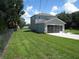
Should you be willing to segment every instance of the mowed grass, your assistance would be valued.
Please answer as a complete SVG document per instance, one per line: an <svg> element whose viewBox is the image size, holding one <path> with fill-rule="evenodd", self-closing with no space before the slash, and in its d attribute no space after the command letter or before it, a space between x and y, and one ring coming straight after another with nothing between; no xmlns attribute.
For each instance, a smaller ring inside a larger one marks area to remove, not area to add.
<svg viewBox="0 0 79 59"><path fill-rule="evenodd" d="M79 29L66 29L65 33L66 32L69 32L75 34L79 34Z"/></svg>
<svg viewBox="0 0 79 59"><path fill-rule="evenodd" d="M46 34L42 34L36 33L23 29L24 30L20 30L18 31L13 33L13 35L10 40L8 46L8 48L7 48L5 53L4 54L3 59L79 59L79 41L78 40L74 40L63 38L52 36Z"/></svg>

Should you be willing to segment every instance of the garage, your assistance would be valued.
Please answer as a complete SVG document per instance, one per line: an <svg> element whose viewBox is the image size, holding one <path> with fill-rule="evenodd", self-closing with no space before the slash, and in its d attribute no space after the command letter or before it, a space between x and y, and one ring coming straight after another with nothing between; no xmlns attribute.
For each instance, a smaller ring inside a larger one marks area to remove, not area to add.
<svg viewBox="0 0 79 59"><path fill-rule="evenodd" d="M63 30L62 26L56 25L48 25L47 28L47 32L50 33L57 33Z"/></svg>

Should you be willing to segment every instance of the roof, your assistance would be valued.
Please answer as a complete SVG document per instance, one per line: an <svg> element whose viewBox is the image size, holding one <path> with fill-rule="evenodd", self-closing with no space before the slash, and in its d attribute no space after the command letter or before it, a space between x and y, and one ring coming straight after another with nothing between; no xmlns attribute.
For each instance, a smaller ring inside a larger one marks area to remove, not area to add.
<svg viewBox="0 0 79 59"><path fill-rule="evenodd" d="M45 23L56 24L66 24L66 23L58 18L55 18L51 19L45 22Z"/></svg>
<svg viewBox="0 0 79 59"><path fill-rule="evenodd" d="M38 15L43 16L48 16L57 17L47 13L38 13L40 14L36 14L31 17L36 16L40 16Z"/></svg>
<svg viewBox="0 0 79 59"><path fill-rule="evenodd" d="M38 19L40 20L35 23L45 23L56 24L67 24L61 20L57 18L53 18L53 19L46 20L42 19Z"/></svg>
<svg viewBox="0 0 79 59"><path fill-rule="evenodd" d="M53 15L46 13L40 13L35 15L40 15L49 16L53 16Z"/></svg>

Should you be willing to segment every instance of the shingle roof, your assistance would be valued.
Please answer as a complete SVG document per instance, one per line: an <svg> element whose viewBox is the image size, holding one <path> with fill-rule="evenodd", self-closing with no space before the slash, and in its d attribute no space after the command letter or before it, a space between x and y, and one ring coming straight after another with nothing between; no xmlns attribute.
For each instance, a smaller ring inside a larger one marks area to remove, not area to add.
<svg viewBox="0 0 79 59"><path fill-rule="evenodd" d="M47 13L38 13L40 14L36 14L32 16L40 16L38 15L43 16L48 16L57 17Z"/></svg>
<svg viewBox="0 0 79 59"><path fill-rule="evenodd" d="M45 22L47 23L58 24L66 24L66 23L58 18L55 18L51 19Z"/></svg>
<svg viewBox="0 0 79 59"><path fill-rule="evenodd" d="M66 23L61 20L57 18L54 18L52 19L47 20L43 19L38 19L40 20L35 23L49 23L47 22L54 24L64 24Z"/></svg>
<svg viewBox="0 0 79 59"><path fill-rule="evenodd" d="M53 15L46 13L40 13L35 15L40 15L49 16L53 16Z"/></svg>

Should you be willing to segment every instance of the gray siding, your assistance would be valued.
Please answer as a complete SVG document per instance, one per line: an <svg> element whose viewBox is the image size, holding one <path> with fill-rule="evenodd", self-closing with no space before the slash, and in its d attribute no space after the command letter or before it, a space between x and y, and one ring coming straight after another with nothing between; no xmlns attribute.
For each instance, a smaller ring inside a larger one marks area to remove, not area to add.
<svg viewBox="0 0 79 59"><path fill-rule="evenodd" d="M40 23L41 24L35 24L34 30L37 32L44 32L45 28L44 24Z"/></svg>
<svg viewBox="0 0 79 59"><path fill-rule="evenodd" d="M32 31L40 32L44 32L44 29L45 27L43 23L35 23L39 20L39 16L35 16L37 15L31 17L31 23L30 27Z"/></svg>
<svg viewBox="0 0 79 59"><path fill-rule="evenodd" d="M44 24L40 23L41 24L34 24L31 30L37 32L44 32L45 30L45 28Z"/></svg>
<svg viewBox="0 0 79 59"><path fill-rule="evenodd" d="M31 23L30 21L31 25L30 26L31 30L34 30L35 24L35 17L31 17Z"/></svg>

